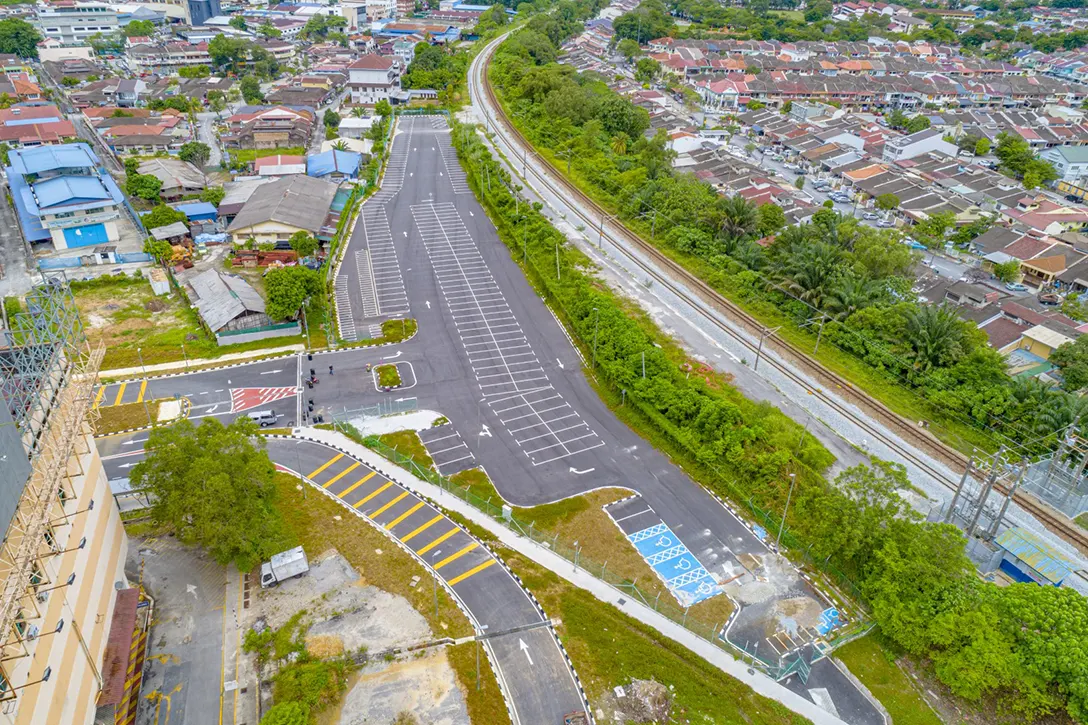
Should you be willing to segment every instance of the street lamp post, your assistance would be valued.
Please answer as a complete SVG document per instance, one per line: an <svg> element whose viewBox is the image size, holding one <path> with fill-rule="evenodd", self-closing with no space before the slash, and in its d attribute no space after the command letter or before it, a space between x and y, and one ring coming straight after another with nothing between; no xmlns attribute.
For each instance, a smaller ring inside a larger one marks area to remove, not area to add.
<svg viewBox="0 0 1088 725"><path fill-rule="evenodd" d="M183 357L185 362L185 369L188 370L188 362L186 349L184 343L184 339L181 342L181 348L183 353Z"/></svg>
<svg viewBox="0 0 1088 725"><path fill-rule="evenodd" d="M780 544L786 518L796 479L796 473L789 473L791 482L786 504L780 524L780 527L776 541L776 550L781 554L781 548Z"/></svg>
<svg viewBox="0 0 1088 725"><path fill-rule="evenodd" d="M441 553L441 548L431 553L430 560L432 571L434 577L433 584L433 589L435 612L435 618L437 622L439 614L439 609L437 591L438 574L434 567L434 563L435 557Z"/></svg>
<svg viewBox="0 0 1088 725"><path fill-rule="evenodd" d="M142 358L142 352L140 347L137 347L137 354L139 359L144 381L143 388L145 392L149 384L146 372L146 367ZM149 426L153 424L152 418L147 403L146 396L141 395L141 401L145 409L145 413L147 417Z"/></svg>

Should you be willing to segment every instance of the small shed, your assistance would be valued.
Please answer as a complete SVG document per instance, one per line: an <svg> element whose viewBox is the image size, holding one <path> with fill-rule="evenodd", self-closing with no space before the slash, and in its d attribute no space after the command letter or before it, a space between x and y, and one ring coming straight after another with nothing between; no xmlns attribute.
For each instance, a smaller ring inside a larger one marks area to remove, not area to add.
<svg viewBox="0 0 1088 725"><path fill-rule="evenodd" d="M360 153L333 149L321 153L307 156L307 175L319 178L328 178L338 180L348 178L355 178L358 174L361 165L362 157Z"/></svg>
<svg viewBox="0 0 1088 725"><path fill-rule="evenodd" d="M150 232L152 237L157 241L172 240L179 240L189 235L189 228L182 222L175 222L168 225L153 228Z"/></svg>
<svg viewBox="0 0 1088 725"><path fill-rule="evenodd" d="M1066 577L1075 570L1076 566L1055 549L1027 530L1019 527L1012 527L997 537L996 543L1005 552L999 567L1006 574L1018 582L1033 582L1043 585L1060 586Z"/></svg>
<svg viewBox="0 0 1088 725"><path fill-rule="evenodd" d="M214 222L217 218L218 213L216 207L209 202L189 202L176 205L175 209L185 214L189 222Z"/></svg>

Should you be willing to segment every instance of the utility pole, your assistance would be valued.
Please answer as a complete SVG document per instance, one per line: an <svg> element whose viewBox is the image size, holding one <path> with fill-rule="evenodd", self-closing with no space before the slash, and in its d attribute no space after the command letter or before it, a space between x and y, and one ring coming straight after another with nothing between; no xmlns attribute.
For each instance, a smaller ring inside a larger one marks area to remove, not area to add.
<svg viewBox="0 0 1088 725"><path fill-rule="evenodd" d="M998 528L1000 524L1007 512L1008 507L1025 476L1029 466L1028 459L1023 459L1020 472L1016 480L1011 487L1003 502L999 513L995 518L987 534L986 538L991 541L996 537Z"/></svg>
<svg viewBox="0 0 1088 725"><path fill-rule="evenodd" d="M824 315L821 320L820 326L818 332L818 336L814 350L813 354L817 354L822 337L822 333L828 316Z"/></svg>
<svg viewBox="0 0 1088 725"><path fill-rule="evenodd" d="M967 463L963 475L959 484L955 491L954 496L943 520L944 523L950 523L952 519L957 504L973 466L973 456Z"/></svg>
<svg viewBox="0 0 1088 725"><path fill-rule="evenodd" d="M765 336L772 335L782 328L777 327L772 330L768 330L767 328L763 328L760 335L753 371L757 371Z"/></svg>
<svg viewBox="0 0 1088 725"><path fill-rule="evenodd" d="M599 230L598 249L601 250L603 241L603 228L606 218L605 214L603 213L600 221Z"/></svg>
<svg viewBox="0 0 1088 725"><path fill-rule="evenodd" d="M556 261L557 281L561 281L560 259L559 256L559 243L557 240L555 248Z"/></svg>
<svg viewBox="0 0 1088 725"><path fill-rule="evenodd" d="M796 479L796 473L790 473L791 484L788 492L787 501L780 524L780 528L776 540L776 550L781 556L781 548L780 544L786 518Z"/></svg>
<svg viewBox="0 0 1088 725"><path fill-rule="evenodd" d="M593 342L593 349L592 368L596 367L598 334L599 322L599 309L596 307L592 308L595 313L595 320Z"/></svg>

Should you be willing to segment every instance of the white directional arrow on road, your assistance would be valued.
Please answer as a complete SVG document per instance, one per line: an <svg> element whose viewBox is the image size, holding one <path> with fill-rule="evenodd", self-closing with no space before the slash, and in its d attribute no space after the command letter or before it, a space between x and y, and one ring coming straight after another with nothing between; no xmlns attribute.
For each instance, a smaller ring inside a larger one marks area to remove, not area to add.
<svg viewBox="0 0 1088 725"><path fill-rule="evenodd" d="M560 359L557 358L557 363L561 369L564 369L564 366Z"/></svg>
<svg viewBox="0 0 1088 725"><path fill-rule="evenodd" d="M132 467L136 465L138 465L138 461L137 463L127 463L119 465L118 468L125 469L131 468Z"/></svg>
<svg viewBox="0 0 1088 725"><path fill-rule="evenodd" d="M431 305L430 301L429 300L425 301L425 302L427 309L430 309Z"/></svg>
<svg viewBox="0 0 1088 725"><path fill-rule="evenodd" d="M532 666L533 665L533 661L529 653L529 648L527 644L523 640L519 638L519 646L520 650L524 652L529 664Z"/></svg>
<svg viewBox="0 0 1088 725"><path fill-rule="evenodd" d="M595 470L595 468L592 468L584 470L579 470L573 467L569 467L569 472L577 475L583 475L591 472Z"/></svg>
<svg viewBox="0 0 1088 725"><path fill-rule="evenodd" d="M283 372L283 370L281 369L275 369L277 370L264 371L259 373L260 375L271 374L275 374Z"/></svg>
<svg viewBox="0 0 1088 725"><path fill-rule="evenodd" d="M483 425L480 433L478 434L481 436L492 437L492 434L489 429L487 425Z"/></svg>

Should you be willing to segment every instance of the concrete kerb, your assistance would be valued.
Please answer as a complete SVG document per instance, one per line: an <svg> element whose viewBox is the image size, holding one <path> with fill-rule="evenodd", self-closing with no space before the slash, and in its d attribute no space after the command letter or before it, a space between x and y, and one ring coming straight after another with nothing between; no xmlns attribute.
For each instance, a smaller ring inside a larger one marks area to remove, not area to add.
<svg viewBox="0 0 1088 725"><path fill-rule="evenodd" d="M842 720L734 658L714 644L705 640L647 606L631 599L626 595L543 546L514 532L452 494L401 469L364 446L355 443L340 433L318 429L299 429L300 436L344 451L377 469L399 484L435 502L442 507L455 512L492 533L505 545L555 573L572 584L587 591L599 600L613 606L705 659L723 672L747 685L759 694L775 700L818 725L847 725Z"/></svg>
<svg viewBox="0 0 1088 725"><path fill-rule="evenodd" d="M483 634L480 624L453 589L430 565L427 561L398 539L389 531L368 518L361 512L349 506L335 495L302 474L282 464L277 464L279 469L298 478L306 485L328 497L339 506L363 521L390 540L402 550L418 562L439 582L471 624L476 634ZM513 708L508 686L500 669L495 662L489 641L484 639L483 648L497 680L511 721L516 725L520 723ZM287 440L314 440L309 438L280 435L272 435L266 437ZM350 452L324 441L314 441L346 453ZM479 541L456 522L450 522L475 541Z"/></svg>

